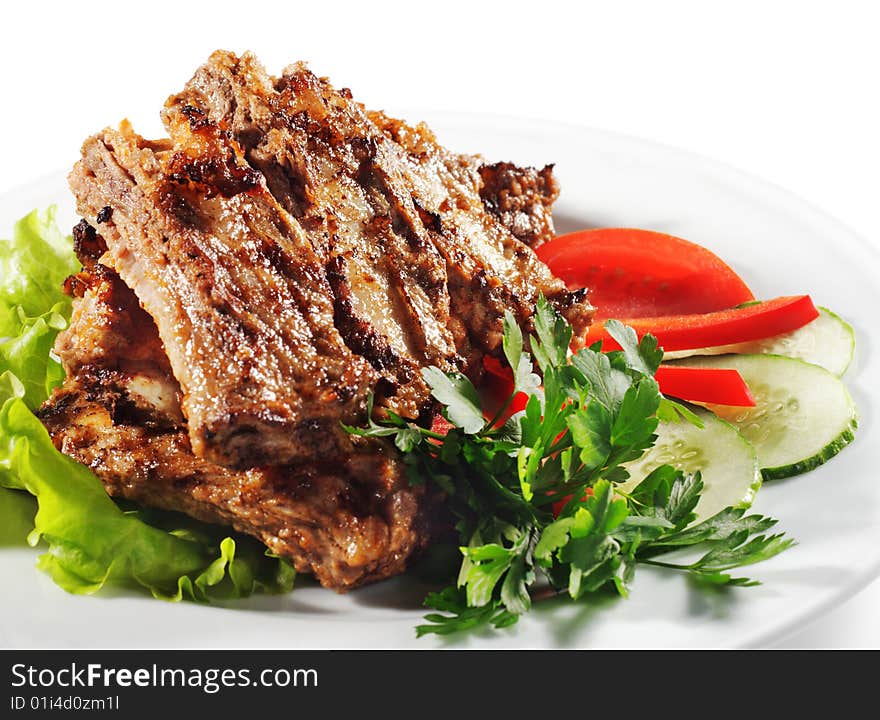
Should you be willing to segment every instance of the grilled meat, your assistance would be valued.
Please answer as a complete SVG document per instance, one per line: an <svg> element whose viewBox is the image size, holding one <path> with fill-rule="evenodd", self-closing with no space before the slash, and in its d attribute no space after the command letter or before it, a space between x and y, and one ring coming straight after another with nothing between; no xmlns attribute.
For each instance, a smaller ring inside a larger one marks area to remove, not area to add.
<svg viewBox="0 0 880 720"><path fill-rule="evenodd" d="M383 441L354 438L341 431L341 423L363 424L369 395L376 397L377 414L388 410L423 421L434 407L420 370L430 364L480 377L484 354L501 354L502 318L508 309L527 332L540 293L568 318L580 342L593 312L583 292L569 293L528 248L553 233L549 210L557 191L550 166L540 171L449 153L428 130L366 110L297 63L272 79L252 57L217 52L180 93L169 99L162 116L171 139L148 142L126 123L88 139L69 181L84 220L75 230L75 246L85 270L66 282L75 298L72 323L55 344L68 376L39 413L59 449L95 470L110 494L231 526L254 537L338 591L398 573L430 539L441 514L438 494L409 485L393 446Z"/></svg>
<svg viewBox="0 0 880 720"><path fill-rule="evenodd" d="M279 79L269 77L253 56L216 52L182 91L168 100L164 116L166 125L173 128L182 114L196 127L215 126L229 129L251 166L262 172L273 195L304 226L319 255L329 259L329 275L344 298L364 295L362 277L379 277L397 291L386 305L374 296L339 313L356 327L372 327L375 346L394 350L375 366L398 365L408 378L410 365L436 364L447 369L461 356L464 370L477 377L483 353L499 354L504 310L510 310L527 329L539 293L543 293L569 319L578 338L589 323L592 311L583 293L570 293L504 223L511 220L524 234L522 214L511 211L514 195L536 197L536 191L501 192L502 185L512 185L513 172L494 183L486 204L503 195L507 199L499 206L504 222L488 211L480 192L487 186L477 160L445 151L424 124L414 128L378 112L367 113L346 90L337 91L299 62L287 68ZM546 168L532 186L555 198L551 171ZM388 332L388 316L407 320L402 343ZM360 332L348 345L361 353ZM486 170L486 178L503 174Z"/></svg>
<svg viewBox="0 0 880 720"><path fill-rule="evenodd" d="M593 313L585 290L569 292L561 281L554 277L528 246L515 237L518 219L515 213L493 211L492 192L486 193L486 181L481 172L486 166L472 156L453 154L438 144L436 138L426 125L411 126L377 111L369 115L405 152L412 168L413 195L424 213L433 218L435 242L446 260L451 303L477 347L486 353L497 353L502 335L501 321L505 310L510 310L525 329L532 330L531 322L537 297L542 293L573 326L575 343L582 339ZM552 193L552 168L545 169L544 192ZM511 183L514 176L511 172L497 187ZM515 191L525 196L535 197L534 192ZM528 170L520 169L519 176L528 175ZM446 188L445 196L439 189Z"/></svg>
<svg viewBox="0 0 880 720"><path fill-rule="evenodd" d="M409 194L409 189L391 141L367 121L361 108L305 70L300 74L296 86L280 89L250 54L240 58L219 51L198 71L182 92L168 100L163 116L166 126L173 129L185 117L194 128L226 127L250 164L266 178L267 186L279 203L299 222L325 266L333 294L336 325L350 349L367 359L383 379L378 402L407 417L417 417L430 393L418 369L430 363L451 371L460 365L455 339L449 328L449 302L444 261L426 237ZM377 164L377 155L387 160Z"/></svg>
<svg viewBox="0 0 880 720"><path fill-rule="evenodd" d="M228 525L262 540L272 551L291 560L299 572L312 572L324 586L341 591L402 572L413 553L422 548L431 536L431 523L441 516L424 487L410 487L391 446L379 441L357 441L342 463L313 462L237 472L208 462L193 455L179 404L180 393L151 317L141 308L132 292L112 270L98 264L77 276L71 288L79 295L70 327L60 335L56 348L68 378L38 413L59 450L93 469L111 495L155 507L184 512L203 521Z"/></svg>
<svg viewBox="0 0 880 720"><path fill-rule="evenodd" d="M211 461L237 468L339 454L348 446L339 419L356 420L376 377L366 360L347 349L333 323L332 293L323 269L304 234L268 192L261 177L240 160L233 145L218 135L185 134L177 145L145 142L124 123L119 131L108 130L88 140L70 179L80 213L90 219L110 206L113 212L100 226L106 247L105 262L116 270L155 321L174 374L183 390L182 404L194 453Z"/></svg>
<svg viewBox="0 0 880 720"><path fill-rule="evenodd" d="M485 205L511 232L516 238L534 249L555 236L552 215L552 205L559 195L559 187L552 173L553 165L547 165L540 170L533 168L522 168L507 162L481 165L478 170L482 183L480 195Z"/></svg>
<svg viewBox="0 0 880 720"><path fill-rule="evenodd" d="M533 248L556 237L552 217L552 206L559 194L559 186L553 174L553 165L546 165L541 170L531 167L521 167L508 162L486 163L480 155L459 155L456 159L459 166L471 168L471 172L478 172L480 181L479 193L487 212L493 215L519 240ZM415 129L378 111L370 111L367 116L390 138L412 153L412 161L419 163L428 150L420 140L422 134L430 135L430 131L424 126Z"/></svg>

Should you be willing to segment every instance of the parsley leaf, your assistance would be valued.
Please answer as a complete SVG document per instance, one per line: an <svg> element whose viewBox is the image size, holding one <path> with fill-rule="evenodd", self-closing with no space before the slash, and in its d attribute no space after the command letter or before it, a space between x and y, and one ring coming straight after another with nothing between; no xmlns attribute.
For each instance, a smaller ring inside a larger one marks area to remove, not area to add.
<svg viewBox="0 0 880 720"><path fill-rule="evenodd" d="M647 333L640 342L635 332L631 327L625 326L618 320L609 320L604 323L609 335L621 346L622 357L626 366L635 372L648 376L653 376L659 366L663 356L663 350L659 347L655 337Z"/></svg>
<svg viewBox="0 0 880 720"><path fill-rule="evenodd" d="M461 373L443 373L439 368L433 367L422 368L421 374L431 388L433 397L442 403L445 407L445 414L448 420L469 434L476 434L483 428L485 421L481 408L479 396L475 388L469 379Z"/></svg>
<svg viewBox="0 0 880 720"><path fill-rule="evenodd" d="M540 367L544 372L549 367L558 367L566 364L568 351L572 336L572 329L555 310L542 294L538 299L534 321L537 337L532 337L531 348Z"/></svg>
<svg viewBox="0 0 880 720"><path fill-rule="evenodd" d="M657 418L662 422L678 422L683 420L701 429L704 425L702 420L684 404L663 397L657 411Z"/></svg>
<svg viewBox="0 0 880 720"><path fill-rule="evenodd" d="M631 383L630 378L622 371L612 367L608 355L603 353L586 349L579 352L572 358L572 364L583 376L593 402L598 402L610 412L615 411L619 406L625 394Z"/></svg>
<svg viewBox="0 0 880 720"><path fill-rule="evenodd" d="M513 371L514 385L513 393L522 392L528 394L536 394L541 383L540 377L533 372L533 366L528 354L523 353L523 339L521 330L511 312L505 310L503 344L503 350L510 367Z"/></svg>
<svg viewBox="0 0 880 720"><path fill-rule="evenodd" d="M518 616L503 608L500 601L477 607L469 606L462 592L453 587L448 587L437 593L429 593L424 603L426 607L438 610L448 614L430 613L423 618L430 624L416 625L416 636L420 637L430 634L445 635L474 629L490 624L496 628L508 627L517 621Z"/></svg>

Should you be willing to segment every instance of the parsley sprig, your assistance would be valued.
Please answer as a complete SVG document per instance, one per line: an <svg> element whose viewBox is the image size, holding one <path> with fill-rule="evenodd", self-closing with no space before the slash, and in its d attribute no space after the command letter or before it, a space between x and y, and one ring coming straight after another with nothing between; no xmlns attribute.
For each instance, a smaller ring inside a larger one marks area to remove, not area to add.
<svg viewBox="0 0 880 720"><path fill-rule="evenodd" d="M488 421L478 391L466 376L429 367L422 373L452 428L444 436L392 414L363 428L346 427L350 433L370 437L390 437L402 452L412 484L433 483L446 493L460 541L461 563L455 584L428 595L424 604L433 610L416 634L447 634L486 625L508 627L530 609L534 595L568 594L574 601L609 585L626 597L637 566L642 563L680 572L699 585L714 587L757 585L748 578L732 576L729 571L770 558L794 544L779 534L766 534L777 521L730 507L695 525L694 511L704 487L699 473L685 474L668 465L658 467L627 495L615 490L615 485L629 478L625 465L639 457L655 443L658 421L701 423L687 408L663 397L653 376L664 353L651 334L639 340L633 330L612 319L605 325L622 349L604 354L598 344L570 355L571 328L543 297L538 302L528 353L520 327L509 312L504 319L503 352L513 374L514 392ZM529 396L524 410L500 422L518 392ZM697 560L678 561L682 550L700 550Z"/></svg>

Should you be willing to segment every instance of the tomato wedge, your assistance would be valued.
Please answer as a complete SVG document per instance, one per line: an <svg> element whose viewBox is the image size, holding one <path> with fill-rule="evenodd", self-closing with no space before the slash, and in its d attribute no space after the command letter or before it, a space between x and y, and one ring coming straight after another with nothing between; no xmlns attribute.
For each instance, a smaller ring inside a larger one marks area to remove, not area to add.
<svg viewBox="0 0 880 720"><path fill-rule="evenodd" d="M743 407L755 407L755 401L748 387L737 370L722 368L710 368L661 365L656 372L655 377L662 393L679 399L700 402Z"/></svg>
<svg viewBox="0 0 880 720"><path fill-rule="evenodd" d="M795 330L818 317L818 312L809 295L782 297L733 309L699 315L691 315L622 319L623 323L632 327L640 338L648 332L657 337L660 346L667 351L701 348L732 344L771 337ZM588 344L601 339L605 351L621 349L602 325L595 324L590 328L587 338Z"/></svg>
<svg viewBox="0 0 880 720"><path fill-rule="evenodd" d="M590 291L590 300L597 309L597 319L627 318L704 313L730 308L754 299L752 292L738 275L716 255L702 246L674 236L648 230L625 228L603 228L580 231L560 236L535 249L539 258L572 289L587 287Z"/></svg>

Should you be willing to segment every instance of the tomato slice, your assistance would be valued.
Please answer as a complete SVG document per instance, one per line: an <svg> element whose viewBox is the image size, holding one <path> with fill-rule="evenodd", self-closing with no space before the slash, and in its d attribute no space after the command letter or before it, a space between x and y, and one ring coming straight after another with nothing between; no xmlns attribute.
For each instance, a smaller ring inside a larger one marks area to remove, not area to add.
<svg viewBox="0 0 880 720"><path fill-rule="evenodd" d="M660 346L667 351L701 348L732 344L771 337L798 329L818 317L818 312L809 295L782 297L733 309L698 315L691 315L622 319L623 323L632 327L640 338L648 332L657 337ZM590 328L587 338L588 344L601 339L604 351L621 349L603 326L595 324Z"/></svg>
<svg viewBox="0 0 880 720"><path fill-rule="evenodd" d="M702 246L674 236L648 230L625 228L603 228L580 231L560 236L535 249L539 258L572 289L587 287L590 292L590 301L597 309L597 319L626 318L703 313L730 308L754 299L752 292L738 275L716 255Z"/></svg>
<svg viewBox="0 0 880 720"><path fill-rule="evenodd" d="M656 372L655 377L662 393L683 400L741 407L755 407L755 401L748 387L737 370L722 368L710 368L661 365Z"/></svg>

